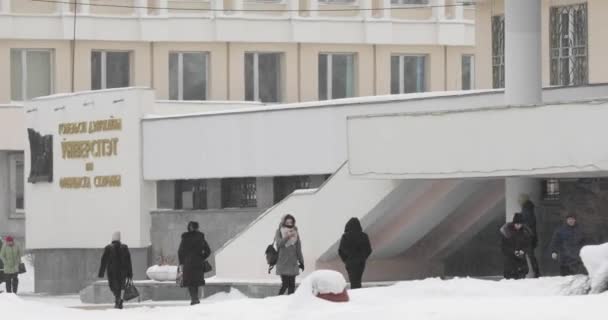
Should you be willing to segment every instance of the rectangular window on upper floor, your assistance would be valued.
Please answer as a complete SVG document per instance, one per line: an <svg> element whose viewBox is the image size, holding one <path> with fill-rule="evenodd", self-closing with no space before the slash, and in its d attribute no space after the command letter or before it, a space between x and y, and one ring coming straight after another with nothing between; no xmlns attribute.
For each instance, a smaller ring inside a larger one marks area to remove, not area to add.
<svg viewBox="0 0 608 320"><path fill-rule="evenodd" d="M396 5L427 5L429 4L429 0L391 0L391 4Z"/></svg>
<svg viewBox="0 0 608 320"><path fill-rule="evenodd" d="M356 54L352 53L324 53L319 54L318 69L318 94L319 100L325 100L355 97L355 90L356 74L355 66Z"/></svg>
<svg viewBox="0 0 608 320"><path fill-rule="evenodd" d="M395 55L391 56L391 94L399 94L406 93L423 92L427 91L426 61L428 56L424 55L411 55Z"/></svg>
<svg viewBox="0 0 608 320"><path fill-rule="evenodd" d="M131 57L132 55L130 51L108 51L94 50L91 55L91 86L92 90L108 89L113 88L129 87L131 84Z"/></svg>
<svg viewBox="0 0 608 320"><path fill-rule="evenodd" d="M258 101L272 103L281 102L282 98L282 53L273 53L247 52L245 56L245 99L248 101Z"/></svg>
<svg viewBox="0 0 608 320"><path fill-rule="evenodd" d="M207 100L208 78L208 53L202 52L173 52L169 54L169 98L172 100Z"/></svg>
<svg viewBox="0 0 608 320"><path fill-rule="evenodd" d="M461 62L461 76L462 90L471 90L475 88L475 62L474 55L466 54L462 55Z"/></svg>
<svg viewBox="0 0 608 320"><path fill-rule="evenodd" d="M550 12L550 84L564 86L588 84L588 36L587 3L582 3L567 6L551 7Z"/></svg>
<svg viewBox="0 0 608 320"><path fill-rule="evenodd" d="M16 101L23 101L32 99L37 97L49 95L53 92L53 49L11 49L10 54L11 64L10 68L11 72L10 76L11 82L11 100Z"/></svg>

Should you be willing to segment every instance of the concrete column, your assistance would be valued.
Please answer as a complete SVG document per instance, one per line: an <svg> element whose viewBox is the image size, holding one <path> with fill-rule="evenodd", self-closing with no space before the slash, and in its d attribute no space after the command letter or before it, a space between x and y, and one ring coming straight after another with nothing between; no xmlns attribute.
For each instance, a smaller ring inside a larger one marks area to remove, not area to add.
<svg viewBox="0 0 608 320"><path fill-rule="evenodd" d="M7 13L7 14L11 12L11 0L0 0L0 13Z"/></svg>
<svg viewBox="0 0 608 320"><path fill-rule="evenodd" d="M313 10L318 10L319 8L318 0L308 0L308 9L314 11L309 11L309 17L314 17L318 16L319 11L315 11Z"/></svg>
<svg viewBox="0 0 608 320"><path fill-rule="evenodd" d="M515 212L521 212L521 206L519 202L519 198L521 194L527 194L532 202L538 205L542 195L541 180L533 178L505 178L505 183L506 216L506 220L510 222Z"/></svg>
<svg viewBox="0 0 608 320"><path fill-rule="evenodd" d="M374 0L360 0L359 5L361 10L360 12L360 16L364 19L369 19L373 17L372 5L372 1Z"/></svg>
<svg viewBox="0 0 608 320"><path fill-rule="evenodd" d="M446 19L445 18L445 8L446 0L433 0L429 3L434 7L432 9L433 19L438 21Z"/></svg>
<svg viewBox="0 0 608 320"><path fill-rule="evenodd" d="M222 205L221 179L207 179L207 209L221 209Z"/></svg>
<svg viewBox="0 0 608 320"><path fill-rule="evenodd" d="M138 8L135 8L135 15L140 17L147 16L148 10L146 7L147 7L148 1L146 0L136 0L135 2L135 6Z"/></svg>
<svg viewBox="0 0 608 320"><path fill-rule="evenodd" d="M274 188L273 177L258 177L256 183L256 187L257 207L261 209L265 209L270 207L274 205Z"/></svg>
<svg viewBox="0 0 608 320"><path fill-rule="evenodd" d="M213 10L212 15L215 17L219 17L224 16L224 12L220 10L224 10L224 0L211 0L211 7L214 11Z"/></svg>
<svg viewBox="0 0 608 320"><path fill-rule="evenodd" d="M383 10L382 14L382 18L385 19L390 19L392 10L391 12L392 5L391 0L383 0L382 3Z"/></svg>
<svg viewBox="0 0 608 320"><path fill-rule="evenodd" d="M541 0L505 0L505 103L509 105L523 105L538 104L542 102L541 61Z"/></svg>
<svg viewBox="0 0 608 320"><path fill-rule="evenodd" d="M159 16L167 16L168 14L168 0L159 0L158 4L159 8L158 13Z"/></svg>

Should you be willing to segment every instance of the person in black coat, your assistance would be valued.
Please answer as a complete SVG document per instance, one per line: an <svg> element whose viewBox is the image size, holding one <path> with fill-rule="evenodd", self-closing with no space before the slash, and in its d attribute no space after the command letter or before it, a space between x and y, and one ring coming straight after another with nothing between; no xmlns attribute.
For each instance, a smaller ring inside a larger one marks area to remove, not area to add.
<svg viewBox="0 0 608 320"><path fill-rule="evenodd" d="M500 230L502 237L501 249L504 256L504 278L509 279L520 279L525 278L529 270L527 263L526 257L531 252L532 246L532 232L524 223L523 217L521 213L516 213L513 218L512 223L505 224Z"/></svg>
<svg viewBox="0 0 608 320"><path fill-rule="evenodd" d="M534 203L530 200L528 194L521 194L519 200L521 207L521 212L523 219L523 224L531 231L532 237L531 250L528 255L533 271L534 277L536 278L540 277L540 270L538 260L536 259L535 252L538 244L537 225L535 211L535 207Z"/></svg>
<svg viewBox="0 0 608 320"><path fill-rule="evenodd" d="M339 255L346 267L351 285L351 289L357 289L362 287L362 276L365 269L366 261L372 252L370 241L368 235L364 233L359 219L353 217L346 223L345 230L340 242L339 251Z"/></svg>
<svg viewBox="0 0 608 320"><path fill-rule="evenodd" d="M580 250L586 243L585 237L582 231L578 226L575 215L569 214L566 218L566 223L558 228L555 232L552 239L550 247L552 251L552 258L559 261L560 269L560 274L564 276L587 273L580 257Z"/></svg>
<svg viewBox="0 0 608 320"><path fill-rule="evenodd" d="M123 305L121 294L125 287L127 280L133 278L132 266L130 253L127 245L121 243L120 238L120 232L115 232L112 237L112 243L105 247L101 260L101 263L98 276L102 279L107 269L107 277L109 286L115 298L115 308L122 309Z"/></svg>
<svg viewBox="0 0 608 320"><path fill-rule="evenodd" d="M210 255L211 251L203 233L199 231L199 223L192 221L188 223L187 232L182 234L181 241L178 251L179 264L182 266L183 278L182 286L188 288L191 299L191 306L200 303L199 296L199 287L205 285L204 274L204 269L203 265L205 261Z"/></svg>

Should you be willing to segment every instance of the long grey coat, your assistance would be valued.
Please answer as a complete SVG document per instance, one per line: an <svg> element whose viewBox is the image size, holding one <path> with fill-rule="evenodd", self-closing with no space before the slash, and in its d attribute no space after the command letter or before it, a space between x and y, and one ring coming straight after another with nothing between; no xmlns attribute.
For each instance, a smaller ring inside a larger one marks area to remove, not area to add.
<svg viewBox="0 0 608 320"><path fill-rule="evenodd" d="M291 276L295 276L299 275L299 263L304 264L301 246L301 240L298 232L298 239L295 244L290 246L286 246L287 238L283 239L280 226L276 233L275 238L275 242L277 246L278 252L278 260L276 266L276 274L279 275Z"/></svg>

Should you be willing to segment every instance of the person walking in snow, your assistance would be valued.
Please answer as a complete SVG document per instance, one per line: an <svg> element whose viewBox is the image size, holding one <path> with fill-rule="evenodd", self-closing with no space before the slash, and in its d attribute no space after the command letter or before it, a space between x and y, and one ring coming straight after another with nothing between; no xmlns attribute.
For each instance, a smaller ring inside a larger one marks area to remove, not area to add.
<svg viewBox="0 0 608 320"><path fill-rule="evenodd" d="M346 223L344 233L341 238L338 252L341 259L344 263L347 271L351 287L351 289L357 289L362 287L362 276L364 272L366 264L366 261L372 253L372 249L368 235L363 231L359 218L353 217Z"/></svg>
<svg viewBox="0 0 608 320"><path fill-rule="evenodd" d="M552 259L558 260L560 268L560 274L563 276L586 273L586 271L580 257L580 250L586 243L585 237L582 231L577 224L576 217L572 214L568 214L566 218L566 223L555 230L550 246L552 254Z"/></svg>
<svg viewBox="0 0 608 320"><path fill-rule="evenodd" d="M532 239L533 235L529 228L524 224L524 220L521 213L516 213L511 223L506 223L500 230L502 237L501 249L504 256L504 279L520 279L525 278L529 270L527 263L526 257L530 252L532 248Z"/></svg>
<svg viewBox="0 0 608 320"><path fill-rule="evenodd" d="M99 278L103 278L107 270L108 285L115 298L115 308L122 309L123 305L122 292L125 288L127 281L133 278L132 264L130 252L127 245L121 243L121 236L120 232L115 232L112 236L112 242L105 247L101 260L100 268L98 274Z"/></svg>
<svg viewBox="0 0 608 320"><path fill-rule="evenodd" d="M22 253L23 253L19 245L16 244L13 237L7 236L5 239L5 243L0 250L0 260L2 260L4 267L4 279L6 283L6 292L16 294L18 290L19 279L18 278L19 270L19 266L21 262Z"/></svg>
<svg viewBox="0 0 608 320"><path fill-rule="evenodd" d="M288 295L295 292L295 279L298 274L299 276L299 269L304 270L304 262L302 252L301 241L296 224L295 226L296 220L291 214L287 214L282 219L278 229L275 235L275 241L278 251L278 258L276 266L276 274L281 277L282 284L278 295L282 295L287 291Z"/></svg>
<svg viewBox="0 0 608 320"><path fill-rule="evenodd" d="M536 222L535 207L534 203L530 200L528 194L521 194L519 198L519 202L521 206L521 212L523 219L523 224L530 230L532 234L532 238L531 249L528 255L532 269L534 278L538 278L541 275L539 266L538 261L535 255L535 251L537 247L538 243L538 239Z"/></svg>
<svg viewBox="0 0 608 320"><path fill-rule="evenodd" d="M191 305L195 305L200 303L199 294L199 287L205 285L204 274L204 266L205 260L211 255L211 250L207 242L203 233L199 231L199 222L192 221L187 224L187 232L183 233L181 237L181 242L178 251L178 259L183 273L182 286L187 287L191 298Z"/></svg>

